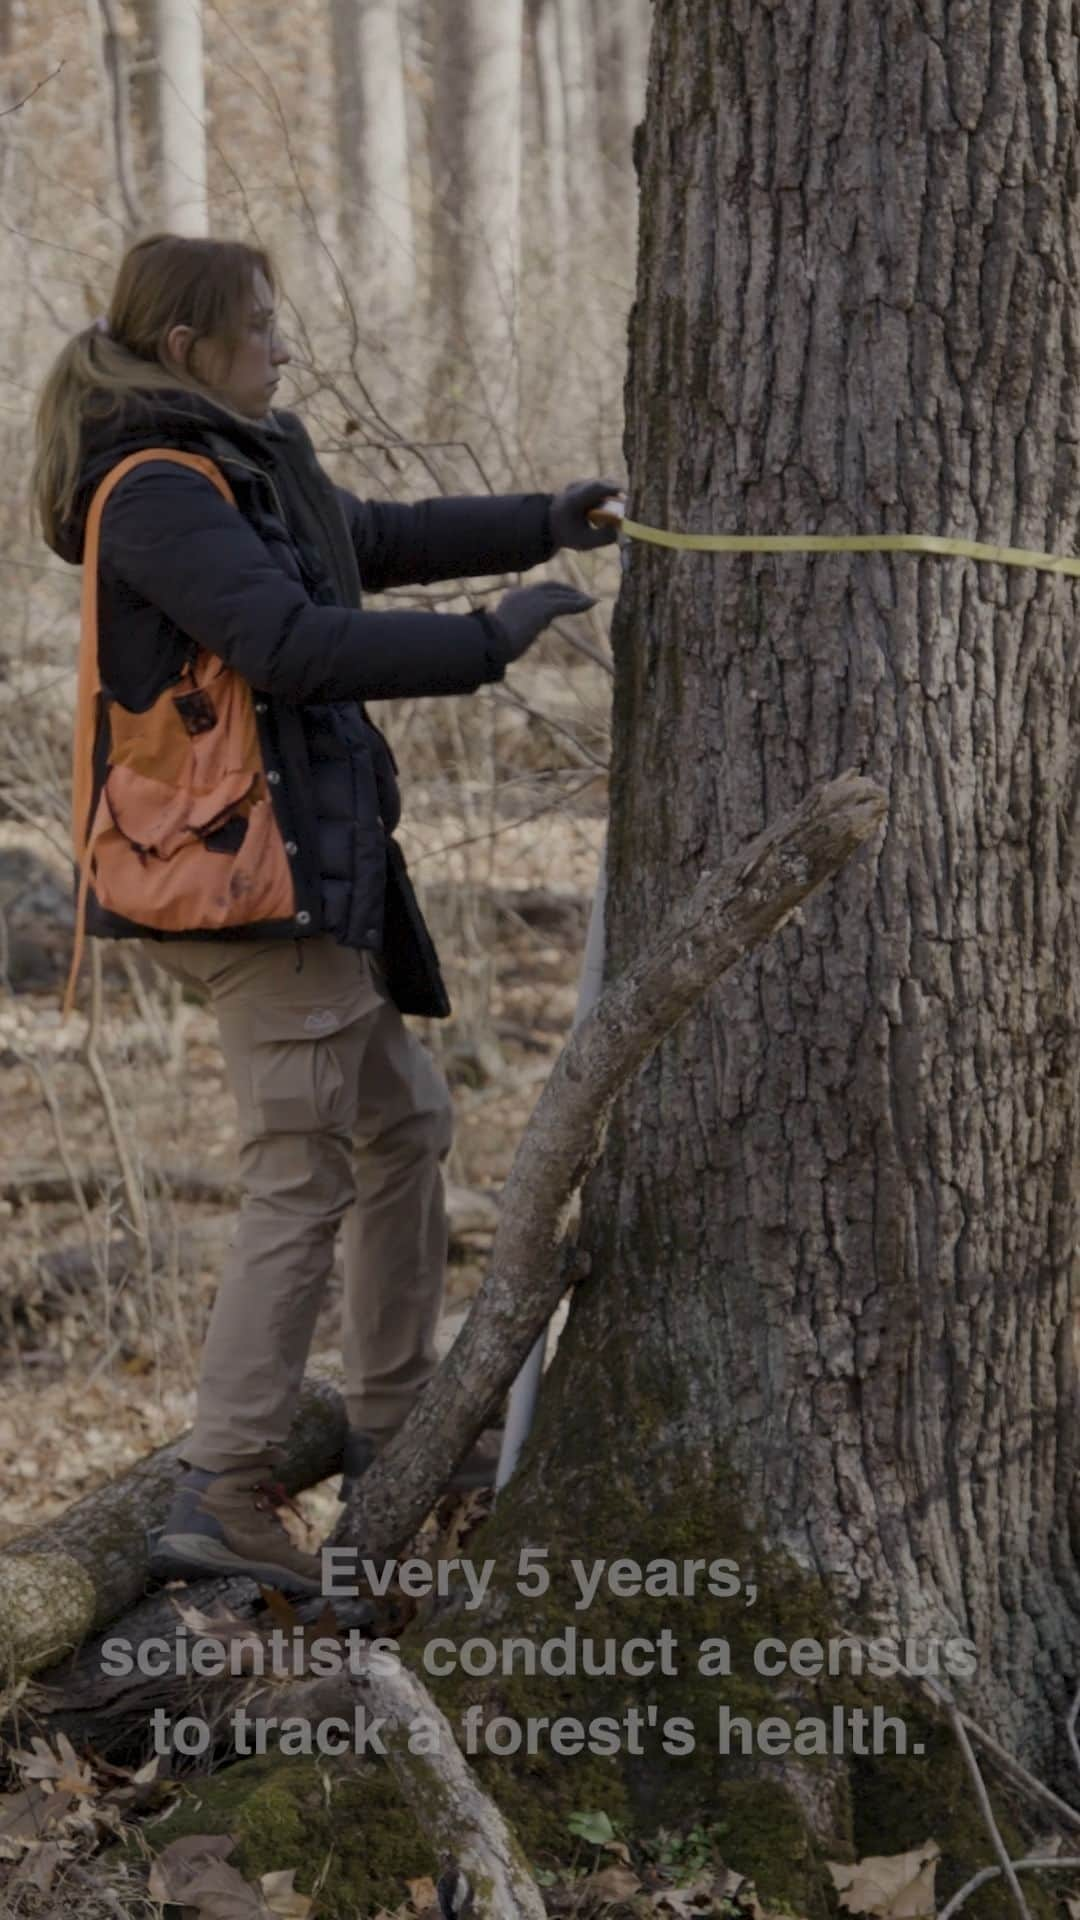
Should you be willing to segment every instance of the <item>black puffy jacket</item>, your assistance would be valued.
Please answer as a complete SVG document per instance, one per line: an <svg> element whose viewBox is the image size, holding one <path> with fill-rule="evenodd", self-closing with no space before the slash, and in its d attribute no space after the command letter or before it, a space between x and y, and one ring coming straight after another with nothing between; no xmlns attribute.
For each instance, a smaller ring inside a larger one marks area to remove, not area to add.
<svg viewBox="0 0 1080 1920"><path fill-rule="evenodd" d="M80 563L89 501L102 477L123 457L145 447L168 446L209 455L229 481L239 513L200 474L169 463L148 462L119 483L103 514L99 568L99 652L103 692L131 710L143 712L181 671L196 642L223 659L253 688L262 751L280 831L294 857L297 917L187 935L206 939L300 937L330 932L344 945L379 950L383 945L388 843L400 814L393 757L363 708L366 699L466 693L502 677L504 657L497 631L483 613L360 612L360 591L530 568L552 553L549 494L436 498L409 505L363 501L329 481L298 416L282 411L248 424L198 395L162 392L125 401L120 414L84 425L75 507L54 548L63 559ZM86 931L103 937L160 936L101 908L90 887ZM103 730L95 751L94 812L108 744Z"/></svg>

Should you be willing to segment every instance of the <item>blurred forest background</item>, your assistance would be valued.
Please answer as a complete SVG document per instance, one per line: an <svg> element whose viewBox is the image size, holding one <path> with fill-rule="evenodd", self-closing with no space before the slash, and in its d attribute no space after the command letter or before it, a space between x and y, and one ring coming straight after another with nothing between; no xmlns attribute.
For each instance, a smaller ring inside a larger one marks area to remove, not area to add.
<svg viewBox="0 0 1080 1920"><path fill-rule="evenodd" d="M294 356L278 401L303 413L327 469L364 498L554 488L579 475L622 473L622 384L637 232L633 134L644 108L649 0L301 0L277 10L250 0L0 0L0 1105L2 1109L0 1332L7 1386L0 1422L0 1480L10 1484L0 1538L47 1517L120 1465L187 1426L201 1332L236 1209L232 1116L208 1014L120 943L90 943L76 1016L61 1030L58 1009L70 956L69 765L78 629L78 575L50 556L30 523L27 487L36 391L62 341L105 308L117 262L132 237L162 228L258 240L280 268L284 331ZM611 667L606 633L620 565L614 549L555 558L550 570L599 594L592 616L544 639L505 684L469 700L417 701L381 712L404 774L404 843L437 938L456 1013L450 1022L421 1024L456 1092L449 1338L475 1285L516 1140L570 1021L604 824ZM409 590L370 604L482 605L507 581ZM338 1328L332 1299L315 1344L332 1353Z"/></svg>

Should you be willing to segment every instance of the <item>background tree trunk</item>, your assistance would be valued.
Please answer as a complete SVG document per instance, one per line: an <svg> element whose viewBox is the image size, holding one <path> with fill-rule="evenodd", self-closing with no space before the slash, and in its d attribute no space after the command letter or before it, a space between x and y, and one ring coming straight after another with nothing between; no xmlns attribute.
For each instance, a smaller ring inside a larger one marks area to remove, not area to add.
<svg viewBox="0 0 1080 1920"><path fill-rule="evenodd" d="M434 383L433 418L438 431L466 433L471 443L493 461L492 474L514 468L520 376L517 327L521 242L520 224L523 31L523 0L501 0L497 8L481 0L440 0L434 14L434 104L432 120L433 250L434 329L445 344L444 368Z"/></svg>
<svg viewBox="0 0 1080 1920"><path fill-rule="evenodd" d="M1039 1772L1054 1771L1080 1616L1072 1494L1076 1465L1078 903L1073 882L1078 800L1076 583L1041 574L932 558L839 555L728 560L637 547L618 606L607 978L618 976L693 877L798 801L810 783L855 764L889 793L888 831L877 859L857 862L669 1037L620 1098L582 1209L591 1278L579 1288L502 1527L557 1554L674 1552L687 1541L756 1560L782 1549L756 1628L792 1637L795 1577L805 1618L972 1639L979 1663L963 1702ZM815 11L671 0L656 11L640 175L642 231L627 394L631 513L656 526L767 532L925 531L1071 552L1080 497L1074 377L1080 268L1075 44L1054 8L977 0L951 39L912 5L825 0ZM794 1783L810 1823L874 1852L863 1799L852 1813L839 1766ZM683 1670L671 1700L706 1717L731 1690L703 1698ZM938 1788L897 1845L915 1844L942 1814ZM641 1803L655 1805L656 1761L636 1765ZM737 1769L713 1758L712 1806ZM614 1612L621 1633L640 1629L640 1603ZM774 1684L756 1710L779 1711L785 1688ZM916 1758L904 1779L936 1777Z"/></svg>
<svg viewBox="0 0 1080 1920"><path fill-rule="evenodd" d="M115 0L97 0L96 14L100 33L99 43L102 85L102 132L105 148L112 156L112 194L118 204L122 228L128 240L133 240L142 220L139 193L134 173L129 105L129 78L127 45Z"/></svg>
<svg viewBox="0 0 1080 1920"><path fill-rule="evenodd" d="M388 320L408 313L416 293L416 250L413 222L399 0L332 0L330 15L337 108L341 231L357 273L359 319L362 327L375 331Z"/></svg>

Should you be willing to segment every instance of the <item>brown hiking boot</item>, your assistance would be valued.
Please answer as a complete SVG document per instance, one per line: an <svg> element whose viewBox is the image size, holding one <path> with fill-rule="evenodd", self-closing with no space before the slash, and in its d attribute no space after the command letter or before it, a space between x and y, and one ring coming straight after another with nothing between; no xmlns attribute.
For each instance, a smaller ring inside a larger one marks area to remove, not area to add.
<svg viewBox="0 0 1080 1920"><path fill-rule="evenodd" d="M284 1506L297 1510L267 1464L256 1462L246 1467L215 1473L195 1468L189 1470L177 1491L167 1519L150 1555L150 1571L160 1579L241 1573L263 1584L299 1594L321 1593L321 1559L294 1546L278 1514Z"/></svg>

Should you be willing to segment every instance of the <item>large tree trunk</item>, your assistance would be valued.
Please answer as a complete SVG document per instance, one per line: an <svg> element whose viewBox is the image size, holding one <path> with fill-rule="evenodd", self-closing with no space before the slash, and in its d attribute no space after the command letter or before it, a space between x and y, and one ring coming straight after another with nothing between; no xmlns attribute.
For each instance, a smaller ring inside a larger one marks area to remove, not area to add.
<svg viewBox="0 0 1080 1920"><path fill-rule="evenodd" d="M889 792L888 830L877 860L857 862L666 1039L619 1099L582 1211L591 1278L579 1288L502 1528L566 1554L727 1552L760 1568L756 1630L791 1637L878 1620L900 1634L968 1636L978 1667L960 1697L1039 1772L1055 1768L1080 1619L1076 1437L1078 900L1072 883L1077 817L1077 585L1044 574L912 556L722 558L637 547L618 607L607 977L617 978L695 875L843 765L856 764ZM717 8L708 0L668 0L656 9L641 175L642 238L627 395L631 512L654 526L764 532L920 531L1071 552L1080 497L1074 384L1080 264L1075 46L1053 8L976 0L953 35L909 3ZM685 1665L667 1692L710 1744L713 1809L737 1771L708 1733L724 1698L760 1717L815 1689L787 1679L703 1692ZM876 1852L863 1797L852 1816L840 1765L791 1782L812 1825ZM896 1762L933 1795L892 1838L915 1846L945 1812L925 1759ZM609 1604L616 1633L640 1630L643 1602ZM636 1767L640 1804L657 1805L656 1755ZM691 1609L667 1600L653 1625L694 1623Z"/></svg>

